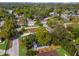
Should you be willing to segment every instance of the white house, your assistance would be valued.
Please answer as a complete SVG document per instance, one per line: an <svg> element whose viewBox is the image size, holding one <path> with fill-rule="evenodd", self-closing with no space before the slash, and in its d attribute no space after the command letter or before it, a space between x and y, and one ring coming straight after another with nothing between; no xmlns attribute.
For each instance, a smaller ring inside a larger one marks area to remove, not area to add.
<svg viewBox="0 0 79 59"><path fill-rule="evenodd" d="M66 21L70 20L69 19L69 18L68 14L61 14L61 18L62 18Z"/></svg>
<svg viewBox="0 0 79 59"><path fill-rule="evenodd" d="M29 19L28 22L28 26L34 26L35 22L34 20Z"/></svg>
<svg viewBox="0 0 79 59"><path fill-rule="evenodd" d="M50 12L49 15L52 16L58 16L60 15L56 12Z"/></svg>
<svg viewBox="0 0 79 59"><path fill-rule="evenodd" d="M0 21L0 27L2 27L3 26L5 21Z"/></svg>
<svg viewBox="0 0 79 59"><path fill-rule="evenodd" d="M36 49L38 52L39 49L48 48L50 47L48 46L39 46L41 47L37 47Z"/></svg>
<svg viewBox="0 0 79 59"><path fill-rule="evenodd" d="M8 13L11 14L13 13L13 10L7 10Z"/></svg>

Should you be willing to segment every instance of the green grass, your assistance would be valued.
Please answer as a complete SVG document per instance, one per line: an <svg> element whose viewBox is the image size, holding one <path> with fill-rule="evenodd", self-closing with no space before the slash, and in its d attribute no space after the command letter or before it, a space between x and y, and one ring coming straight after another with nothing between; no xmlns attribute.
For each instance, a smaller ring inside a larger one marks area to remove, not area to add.
<svg viewBox="0 0 79 59"><path fill-rule="evenodd" d="M19 47L19 55L22 56L26 56L26 50L27 52L26 47L24 44L20 44ZM21 40L20 39L20 41L21 41Z"/></svg>
<svg viewBox="0 0 79 59"><path fill-rule="evenodd" d="M58 48L57 51L60 56L70 56L70 54L62 48Z"/></svg>
<svg viewBox="0 0 79 59"><path fill-rule="evenodd" d="M7 45L7 40L3 41L5 42L0 43L0 49L5 49Z"/></svg>
<svg viewBox="0 0 79 59"><path fill-rule="evenodd" d="M0 55L1 56L11 56L7 54L5 54L7 55L3 54L5 55Z"/></svg>

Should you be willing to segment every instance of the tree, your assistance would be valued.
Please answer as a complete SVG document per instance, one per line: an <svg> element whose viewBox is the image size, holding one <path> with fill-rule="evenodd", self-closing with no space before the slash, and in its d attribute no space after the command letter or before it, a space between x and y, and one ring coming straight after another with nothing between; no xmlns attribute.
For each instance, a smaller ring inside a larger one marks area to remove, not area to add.
<svg viewBox="0 0 79 59"><path fill-rule="evenodd" d="M68 52L69 52L70 55L74 55L74 54L76 50L74 44L73 46L74 35L70 32L61 24L57 24L55 28L53 30L51 34L51 44L59 45L63 48ZM72 53L72 51L73 51L73 52Z"/></svg>
<svg viewBox="0 0 79 59"><path fill-rule="evenodd" d="M27 51L26 55L29 56L35 56L36 55L36 51L32 49L31 49L27 50Z"/></svg>
<svg viewBox="0 0 79 59"><path fill-rule="evenodd" d="M26 36L22 38L22 41L24 45L25 45L27 50L26 55L31 56L32 56L36 55L36 51L32 49L33 47L33 42L36 42L36 38L35 35L31 35L33 34Z"/></svg>
<svg viewBox="0 0 79 59"><path fill-rule="evenodd" d="M74 56L79 55L79 37L75 39L73 43L74 43L76 50L75 54L74 55Z"/></svg>
<svg viewBox="0 0 79 59"><path fill-rule="evenodd" d="M58 23L57 19L53 18L50 18L47 22L48 26L52 28L53 27Z"/></svg>
<svg viewBox="0 0 79 59"><path fill-rule="evenodd" d="M54 11L58 13L59 15L58 19L61 20L61 15L64 10L62 7L57 7Z"/></svg>
<svg viewBox="0 0 79 59"><path fill-rule="evenodd" d="M63 40L67 38L66 36L68 36L68 34L66 30L63 25L58 24L54 27L54 31L53 29L51 36L52 34L53 45L54 43L59 45L62 39Z"/></svg>
<svg viewBox="0 0 79 59"><path fill-rule="evenodd" d="M53 11L50 9L53 9L49 6L45 4L29 4L31 5L27 4L28 5L24 6L24 13L25 17L34 18L35 18L36 15L36 18L40 18L38 19L43 18L49 16L49 12Z"/></svg>
<svg viewBox="0 0 79 59"><path fill-rule="evenodd" d="M5 9L1 8L0 9L0 17L5 17L6 14Z"/></svg>
<svg viewBox="0 0 79 59"><path fill-rule="evenodd" d="M23 37L22 40L26 46L27 49L29 49L33 48L33 42L37 42L35 41L36 39L35 35L30 34L30 35Z"/></svg>
<svg viewBox="0 0 79 59"><path fill-rule="evenodd" d="M6 50L9 48L9 44L13 36L14 37L16 34L16 30L15 29L16 25L15 22L11 17L7 17L5 20L5 21L4 25L2 29L2 33L3 37L7 39L8 41L6 48ZM6 51L5 52L6 55Z"/></svg>
<svg viewBox="0 0 79 59"><path fill-rule="evenodd" d="M15 11L15 13L19 15L19 14L23 14L24 12L24 10L19 8L16 8Z"/></svg>
<svg viewBox="0 0 79 59"><path fill-rule="evenodd" d="M41 27L35 30L37 31L35 33L37 41L40 45L45 46L43 45L48 45L48 43L51 39L50 35L46 29L42 27Z"/></svg>
<svg viewBox="0 0 79 59"><path fill-rule="evenodd" d="M75 38L79 37L79 33L78 35L79 31L79 24L77 23L72 23L74 24L70 25L67 26L67 30L71 32L74 36L74 38Z"/></svg>
<svg viewBox="0 0 79 59"><path fill-rule="evenodd" d="M16 29L15 31L15 29L16 25L14 20L11 18L6 18L3 28L4 33L5 31L5 36L6 38L10 38L14 36L15 34Z"/></svg>
<svg viewBox="0 0 79 59"><path fill-rule="evenodd" d="M43 24L39 21L41 20L37 19L35 24L39 26L43 26Z"/></svg>
<svg viewBox="0 0 79 59"><path fill-rule="evenodd" d="M75 44L79 44L79 37L75 39Z"/></svg>

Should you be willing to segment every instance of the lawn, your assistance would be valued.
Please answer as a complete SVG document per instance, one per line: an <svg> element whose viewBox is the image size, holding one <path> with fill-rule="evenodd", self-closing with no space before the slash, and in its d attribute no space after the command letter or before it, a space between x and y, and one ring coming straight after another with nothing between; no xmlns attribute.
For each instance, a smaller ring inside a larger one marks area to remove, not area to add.
<svg viewBox="0 0 79 59"><path fill-rule="evenodd" d="M0 49L5 49L7 45L7 42L9 41L5 40L4 42L0 43Z"/></svg>
<svg viewBox="0 0 79 59"><path fill-rule="evenodd" d="M19 49L19 55L22 56L26 56L26 47L20 39L20 43L19 46L20 44Z"/></svg>
<svg viewBox="0 0 79 59"><path fill-rule="evenodd" d="M0 55L1 56L11 56L7 54L5 54L7 55L3 54L5 55Z"/></svg>
<svg viewBox="0 0 79 59"><path fill-rule="evenodd" d="M56 49L59 55L62 56L70 56L70 54L62 48L57 48L59 49Z"/></svg>

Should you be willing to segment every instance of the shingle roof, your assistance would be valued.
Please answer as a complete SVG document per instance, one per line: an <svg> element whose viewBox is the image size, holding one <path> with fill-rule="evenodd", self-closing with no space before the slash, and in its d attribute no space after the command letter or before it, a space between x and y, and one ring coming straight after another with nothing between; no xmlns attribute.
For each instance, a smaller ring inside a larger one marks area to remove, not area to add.
<svg viewBox="0 0 79 59"><path fill-rule="evenodd" d="M57 52L53 50L53 51L44 52L38 53L36 54L39 56L58 56Z"/></svg>

